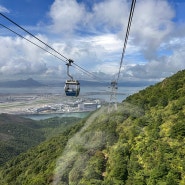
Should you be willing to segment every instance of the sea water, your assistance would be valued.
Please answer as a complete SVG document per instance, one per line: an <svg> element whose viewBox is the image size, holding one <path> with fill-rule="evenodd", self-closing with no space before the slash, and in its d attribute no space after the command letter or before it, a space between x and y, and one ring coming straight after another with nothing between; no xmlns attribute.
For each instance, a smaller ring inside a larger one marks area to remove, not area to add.
<svg viewBox="0 0 185 185"><path fill-rule="evenodd" d="M64 96L65 98L64 88L62 87L58 87L42 86L44 87L39 87L21 88L0 88L0 94L42 94L60 94ZM79 98L80 97L86 96L88 98L95 98L102 99L108 102L109 102L110 98L110 91L111 91L108 87L104 86L96 86L98 87L92 86L85 86L83 87L82 88L81 86ZM126 87L120 86L122 87L118 87L117 93L117 100L118 102L122 102L125 98L139 91L140 90L145 88L144 86L136 87Z"/></svg>
<svg viewBox="0 0 185 185"><path fill-rule="evenodd" d="M70 113L59 113L55 114L57 113L49 114L36 114L24 115L21 117L29 118L35 120L43 120L51 118L57 117L61 118L66 117L83 118L87 117L90 113L91 112L72 112Z"/></svg>

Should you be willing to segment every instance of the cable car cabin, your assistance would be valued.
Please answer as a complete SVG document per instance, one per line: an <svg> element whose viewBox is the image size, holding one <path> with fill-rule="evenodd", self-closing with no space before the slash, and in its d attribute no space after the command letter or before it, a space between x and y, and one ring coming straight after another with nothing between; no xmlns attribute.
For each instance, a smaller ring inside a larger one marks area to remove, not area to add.
<svg viewBox="0 0 185 185"><path fill-rule="evenodd" d="M78 80L66 80L65 86L64 89L67 97L68 96L76 96L77 97L79 95L80 91L80 84Z"/></svg>

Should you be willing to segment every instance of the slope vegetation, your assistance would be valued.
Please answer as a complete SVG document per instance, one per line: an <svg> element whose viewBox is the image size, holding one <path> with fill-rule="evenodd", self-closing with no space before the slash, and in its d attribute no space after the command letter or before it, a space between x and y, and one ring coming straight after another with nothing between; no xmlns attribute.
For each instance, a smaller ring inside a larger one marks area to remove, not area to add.
<svg viewBox="0 0 185 185"><path fill-rule="evenodd" d="M41 142L49 138L58 133L62 132L72 124L80 119L74 118L53 118L42 121L36 121L13 115L4 114L0 114L0 166L2 165L13 157L16 156L32 147L37 145Z"/></svg>
<svg viewBox="0 0 185 185"><path fill-rule="evenodd" d="M129 97L122 103L118 106L118 110L108 114L105 107L95 112L87 118L70 128L65 132L54 138L45 142L12 160L7 163L1 168L0 175L1 178L0 183L9 185L13 184L44 185L48 184L57 185L89 185L93 184L100 185L158 185L181 185L185 184L185 122L185 100L184 96L185 92L185 71L181 71L171 77L134 95Z"/></svg>
<svg viewBox="0 0 185 185"><path fill-rule="evenodd" d="M5 114L1 114L0 117L0 152L0 165L7 161L13 156L15 156L28 149L28 148L36 145L45 139L43 135L38 129L39 125L36 124L36 122L28 119L26 119L16 116Z"/></svg>

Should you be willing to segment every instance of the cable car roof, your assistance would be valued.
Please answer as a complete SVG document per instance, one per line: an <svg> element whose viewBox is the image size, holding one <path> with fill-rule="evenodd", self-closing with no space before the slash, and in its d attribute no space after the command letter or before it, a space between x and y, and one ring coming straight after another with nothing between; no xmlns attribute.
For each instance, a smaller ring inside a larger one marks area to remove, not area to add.
<svg viewBox="0 0 185 185"><path fill-rule="evenodd" d="M80 82L77 80L66 80L66 82L64 83L69 84L76 85L80 85Z"/></svg>

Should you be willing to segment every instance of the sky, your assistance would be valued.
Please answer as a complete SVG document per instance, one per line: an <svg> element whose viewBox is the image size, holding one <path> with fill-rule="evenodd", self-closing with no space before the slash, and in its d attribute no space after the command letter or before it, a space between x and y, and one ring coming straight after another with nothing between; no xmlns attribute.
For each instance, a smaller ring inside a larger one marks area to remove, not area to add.
<svg viewBox="0 0 185 185"><path fill-rule="evenodd" d="M18 0L14 1L10 0L0 0L0 12L46 43L67 58L73 60L78 66L95 75L93 77L74 67L70 67L70 73L74 79L83 80L92 80L111 81L117 78L121 59L126 31L130 12L131 0ZM119 78L119 81L146 81L157 82L185 68L185 16L184 12L185 6L185 0L137 0L127 45ZM63 61L46 52L6 29L0 25L0 72L1 80L22 79L33 78L37 80L43 80L58 81L66 79L67 69L65 64L65 59L55 53L44 45L0 15L0 23L15 31L27 39L37 44L62 59Z"/></svg>

